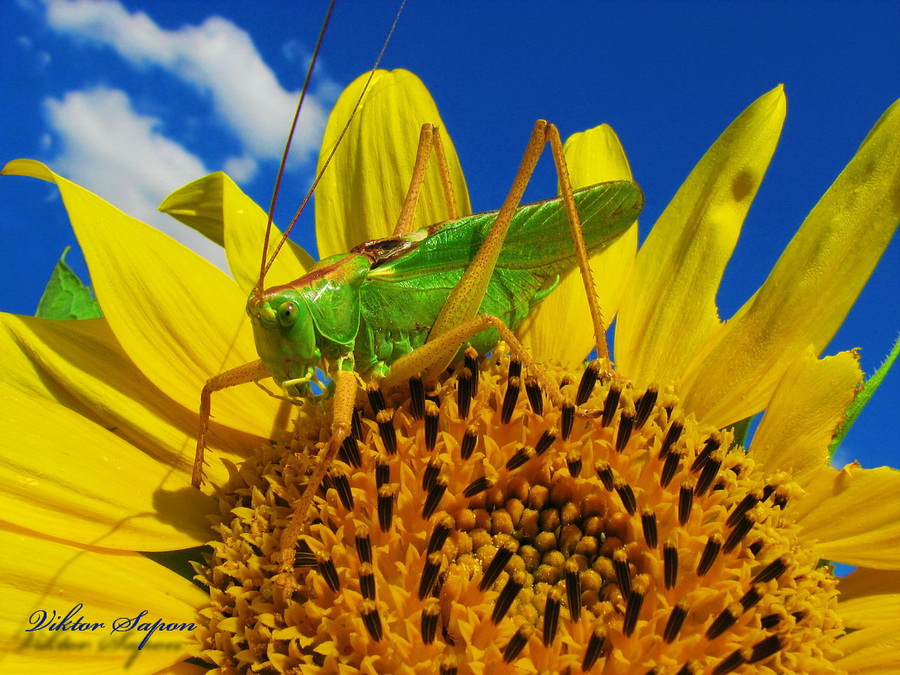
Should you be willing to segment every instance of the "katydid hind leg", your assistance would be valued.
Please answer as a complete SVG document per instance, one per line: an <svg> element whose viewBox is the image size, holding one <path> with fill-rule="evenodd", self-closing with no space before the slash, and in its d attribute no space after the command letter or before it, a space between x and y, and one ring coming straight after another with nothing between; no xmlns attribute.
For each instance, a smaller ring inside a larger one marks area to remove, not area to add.
<svg viewBox="0 0 900 675"><path fill-rule="evenodd" d="M588 297L598 350L601 358L608 358L605 337L605 329L598 305L588 261L588 256L558 129L544 120L538 120L533 129L522 160L508 195L490 231L460 280L445 302L429 334L426 344L394 363L384 383L390 386L421 372L429 371L431 381L447 367L461 345L481 330L494 326L558 407L564 404L558 386L533 361L500 318L477 314L503 246L508 230L538 161L546 145L550 146L561 188L561 195L574 244L576 254Z"/></svg>
<svg viewBox="0 0 900 675"><path fill-rule="evenodd" d="M447 351L457 351L460 346L483 330L493 328L497 330L502 340L506 342L512 352L532 374L554 404L559 407L564 406L566 402L557 384L530 356L508 326L498 317L482 313L463 322L411 352L394 363L387 375L382 382L382 386L389 389L424 371L433 369L435 363L439 363Z"/></svg>
<svg viewBox="0 0 900 675"><path fill-rule="evenodd" d="M562 197L580 268L584 277L596 333L596 340L602 356L609 352L605 348L605 332L597 303L579 216L575 203L559 133L555 126L543 120L538 120L533 129L514 181L491 229L458 283L445 302L429 334L428 341L433 340L476 315L484 298L511 223L536 165L546 146L550 145L561 187ZM459 346L448 345L447 350L440 359L435 359L431 369L432 373L440 372L448 366Z"/></svg>
<svg viewBox="0 0 900 675"><path fill-rule="evenodd" d="M547 130L547 139L550 145L559 181L560 193L566 212L580 273L583 281L594 333L596 349L599 359L609 362L609 350L606 334L606 327L602 315L590 265L589 255L586 246L565 156L563 144L557 126L550 124Z"/></svg>
<svg viewBox="0 0 900 675"><path fill-rule="evenodd" d="M199 411L199 427L191 482L194 487L199 488L204 483L204 456L206 445L206 438L209 428L209 422L211 415L211 393L234 386L249 383L268 375L268 371L261 360L257 360L219 374L212 377L207 380L201 392L201 401Z"/></svg>
<svg viewBox="0 0 900 675"><path fill-rule="evenodd" d="M535 125L511 188L488 234L458 283L450 293L429 333L429 342L475 316L485 295L508 230L545 144L547 122L539 120ZM440 372L448 366L456 351L448 347L447 353L436 363L431 372Z"/></svg>

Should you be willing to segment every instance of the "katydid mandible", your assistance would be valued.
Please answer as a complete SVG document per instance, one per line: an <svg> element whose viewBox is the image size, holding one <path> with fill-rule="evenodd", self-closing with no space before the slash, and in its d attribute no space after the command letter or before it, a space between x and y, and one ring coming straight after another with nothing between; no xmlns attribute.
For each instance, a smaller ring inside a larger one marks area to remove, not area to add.
<svg viewBox="0 0 900 675"><path fill-rule="evenodd" d="M446 165L436 129L426 124L409 193L393 237L362 243L349 253L325 259L297 281L263 290L261 280L248 298L247 311L251 319L260 360L211 378L203 389L199 435L193 475L194 485L202 484L203 458L211 392L270 376L293 397L309 396L316 368L324 370L334 381L332 435L281 539L285 562L291 557L315 494L332 460L349 434L359 380L392 388L421 373L432 382L471 345L484 354L502 338L533 375L556 406L563 405L559 390L522 348L511 331L555 285L559 275L597 251L611 243L635 221L643 206L643 196L637 184L625 181L604 183L572 192L558 131L551 123L537 121L514 184L500 211L472 215L408 233L429 153L434 149L440 166ZM562 189L561 197L519 207L520 199L544 146L550 143ZM453 212L452 189L445 189ZM602 322L597 329L599 343L603 332Z"/></svg>

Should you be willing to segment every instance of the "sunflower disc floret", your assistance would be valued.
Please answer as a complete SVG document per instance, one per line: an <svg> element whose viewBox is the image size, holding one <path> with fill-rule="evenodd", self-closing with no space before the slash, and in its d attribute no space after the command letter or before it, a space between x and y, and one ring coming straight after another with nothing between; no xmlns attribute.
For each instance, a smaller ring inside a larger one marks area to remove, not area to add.
<svg viewBox="0 0 900 675"><path fill-rule="evenodd" d="M797 529L783 508L803 495L786 474L765 475L733 440L731 433L701 426L683 412L675 395L652 386L640 391L612 377L562 375L563 393L584 400L577 416L552 408L501 347L486 363L464 370L434 398L389 397L370 387L368 405L358 410L355 433L333 466L297 551L297 567L288 575L278 573L278 540L304 487L312 451L329 436L327 411L308 405L289 451L270 447L237 469L224 494L226 505L212 567L205 571L213 602L203 640L203 654L224 669L298 671L307 667L374 672L512 672L522 667L560 671L621 672L640 667L660 673L833 672L834 640L843 633L836 608L836 579L796 537Z"/></svg>

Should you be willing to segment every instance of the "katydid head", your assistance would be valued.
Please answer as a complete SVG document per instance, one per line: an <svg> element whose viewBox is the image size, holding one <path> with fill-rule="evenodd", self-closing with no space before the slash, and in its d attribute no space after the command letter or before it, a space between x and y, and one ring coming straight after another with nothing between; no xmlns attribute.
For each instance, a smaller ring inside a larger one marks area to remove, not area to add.
<svg viewBox="0 0 900 675"><path fill-rule="evenodd" d="M294 395L304 396L310 393L309 382L322 355L316 344L316 336L314 324L307 302L296 289L289 286L278 286L265 291L255 290L248 299L247 312L251 319L257 351L262 361L277 383L284 386Z"/></svg>

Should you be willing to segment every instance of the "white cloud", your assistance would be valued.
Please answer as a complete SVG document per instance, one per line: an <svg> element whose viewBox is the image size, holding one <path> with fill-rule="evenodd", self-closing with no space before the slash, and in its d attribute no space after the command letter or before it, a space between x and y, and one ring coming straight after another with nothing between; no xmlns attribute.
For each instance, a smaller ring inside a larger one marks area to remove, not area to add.
<svg viewBox="0 0 900 675"><path fill-rule="evenodd" d="M60 173L95 192L129 214L149 223L190 247L223 269L227 269L223 249L198 233L157 211L156 207L168 193L186 183L208 173L202 162L180 145L160 133L158 119L140 115L133 110L129 97L119 90L100 87L87 91L69 92L60 100L49 98L44 101L48 121L61 145L52 166Z"/></svg>
<svg viewBox="0 0 900 675"><path fill-rule="evenodd" d="M299 94L283 89L245 31L221 17L211 17L197 25L167 31L144 12L131 12L116 0L44 0L46 23L53 30L78 42L111 49L136 69L157 68L192 87L200 97L210 100L218 120L234 133L243 148L224 162L224 169L238 182L250 181L257 172L260 160L279 159ZM63 174L93 190L123 210L154 225L200 252L221 267L225 267L222 250L195 232L156 212L156 206L168 192L208 172L202 160L167 135L160 119L136 113L126 92L104 86L84 91L72 91L44 102L52 136L48 151L58 154L53 163ZM314 92L306 99L291 154L292 164L313 163L327 119L327 109L336 99L340 89L335 82L321 77ZM152 90L141 95L151 106L178 114L185 102L171 109L166 101L152 101ZM303 48L291 44L290 55L299 58Z"/></svg>
<svg viewBox="0 0 900 675"><path fill-rule="evenodd" d="M28 36L24 35L18 35L15 40L17 46L25 52L33 55L34 63L39 70L44 70L51 63L52 59L49 53L43 50L37 50L32 39Z"/></svg>
<svg viewBox="0 0 900 675"><path fill-rule="evenodd" d="M232 179L238 183L250 180L256 173L258 166L258 162L252 157L246 155L239 157L234 157L227 159L224 165L224 170Z"/></svg>
<svg viewBox="0 0 900 675"><path fill-rule="evenodd" d="M216 112L234 131L244 145L246 153L257 158L276 158L280 156L299 93L284 90L271 70L263 61L246 32L222 17L210 17L198 26L186 26L176 30L164 30L143 12L130 13L115 0L49 0L46 13L48 25L59 32L111 47L132 64L162 68L211 97ZM327 119L327 109L333 102L337 88L333 82L325 81L306 99L292 153L293 160L308 161L314 159Z"/></svg>

